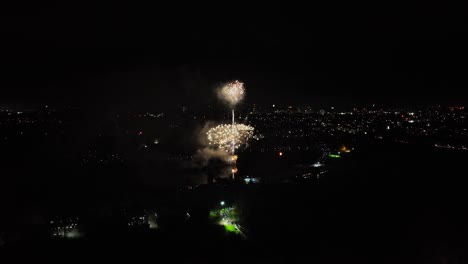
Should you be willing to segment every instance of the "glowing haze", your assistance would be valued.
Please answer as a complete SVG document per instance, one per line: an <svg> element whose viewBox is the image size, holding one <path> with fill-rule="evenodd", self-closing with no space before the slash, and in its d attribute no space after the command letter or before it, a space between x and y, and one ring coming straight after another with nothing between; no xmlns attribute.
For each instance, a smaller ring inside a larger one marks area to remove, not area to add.
<svg viewBox="0 0 468 264"><path fill-rule="evenodd" d="M236 80L236 81L231 82L222 87L218 92L218 97L229 104L232 108L233 107L240 102L244 98L245 92L244 86L243 83Z"/></svg>

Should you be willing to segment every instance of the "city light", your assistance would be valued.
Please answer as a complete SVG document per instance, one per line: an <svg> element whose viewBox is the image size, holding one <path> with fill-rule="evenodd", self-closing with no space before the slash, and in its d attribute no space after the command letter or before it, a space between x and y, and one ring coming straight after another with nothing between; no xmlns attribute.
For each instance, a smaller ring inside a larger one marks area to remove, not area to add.
<svg viewBox="0 0 468 264"><path fill-rule="evenodd" d="M350 148L349 150L344 144L340 149L341 152L347 153L351 152Z"/></svg>
<svg viewBox="0 0 468 264"><path fill-rule="evenodd" d="M314 167L320 167L324 165L319 162L317 162L312 165Z"/></svg>

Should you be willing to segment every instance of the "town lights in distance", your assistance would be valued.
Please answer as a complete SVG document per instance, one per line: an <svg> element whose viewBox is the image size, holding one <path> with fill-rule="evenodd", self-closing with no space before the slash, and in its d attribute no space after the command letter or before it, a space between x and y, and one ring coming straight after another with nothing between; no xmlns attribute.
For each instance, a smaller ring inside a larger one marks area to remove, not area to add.
<svg viewBox="0 0 468 264"><path fill-rule="evenodd" d="M233 124L235 125L227 124L223 124L212 128L207 132L207 136L209 144L219 149L225 150L226 152L230 151L232 147L232 143L235 142L234 147L236 150L247 143L253 135L254 127L242 124Z"/></svg>
<svg viewBox="0 0 468 264"><path fill-rule="evenodd" d="M240 102L244 97L245 93L245 89L243 83L236 80L227 84L221 88L218 94L221 99L222 99L228 103L232 106L234 106Z"/></svg>

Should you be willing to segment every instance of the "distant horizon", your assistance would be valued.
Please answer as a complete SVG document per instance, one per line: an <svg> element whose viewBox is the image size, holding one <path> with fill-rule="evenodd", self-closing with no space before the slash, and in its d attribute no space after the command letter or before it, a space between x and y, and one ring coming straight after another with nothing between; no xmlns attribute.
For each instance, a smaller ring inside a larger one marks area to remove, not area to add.
<svg viewBox="0 0 468 264"><path fill-rule="evenodd" d="M256 106L263 109L268 108L275 109L287 109L288 107L297 108L310 108L313 110L333 110L332 107L336 110L352 110L356 108L360 109L367 108L387 109L396 108L405 108L409 109L413 108L444 107L442 108L457 107L466 107L468 104L456 103L431 103L412 104L398 103L378 103L356 104L331 104L325 105L301 104L291 104L265 103L261 104L251 103L243 103L238 107L239 111L245 110L246 107L250 108ZM11 102L9 103L0 103L0 110L36 110L49 108L52 109L63 109L68 108L80 110L89 109L98 109L100 106L93 106L78 104L39 103ZM215 107L221 111L227 107L213 104L195 105L187 105L182 104L178 105L174 105L161 107L139 106L127 106L123 109L115 106L115 111L119 112L126 111L135 111L140 112L144 111L179 110L183 107L187 107L187 110L208 108ZM102 106L108 110L112 110L113 106Z"/></svg>

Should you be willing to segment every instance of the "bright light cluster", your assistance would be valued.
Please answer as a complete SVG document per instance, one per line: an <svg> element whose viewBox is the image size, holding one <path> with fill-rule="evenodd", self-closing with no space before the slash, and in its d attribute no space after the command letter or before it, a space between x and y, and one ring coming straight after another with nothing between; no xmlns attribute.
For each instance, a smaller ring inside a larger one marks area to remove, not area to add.
<svg viewBox="0 0 468 264"><path fill-rule="evenodd" d="M243 83L236 80L236 81L229 83L223 87L221 89L220 93L220 97L226 101L232 106L236 105L239 102L243 99L245 92L244 86Z"/></svg>
<svg viewBox="0 0 468 264"><path fill-rule="evenodd" d="M224 205L226 205L223 200L220 204L222 208L215 210L210 211L210 216L213 220L217 220L219 225L224 226L225 230L228 232L239 234L245 237L245 233L244 235L241 230L241 226L238 224L239 218L236 208L227 206Z"/></svg>
<svg viewBox="0 0 468 264"><path fill-rule="evenodd" d="M223 124L212 128L207 132L207 136L209 144L219 149L225 150L227 152L231 150L234 142L234 148L237 149L242 146L246 144L253 135L254 127L242 124L233 124L235 125L227 124Z"/></svg>

